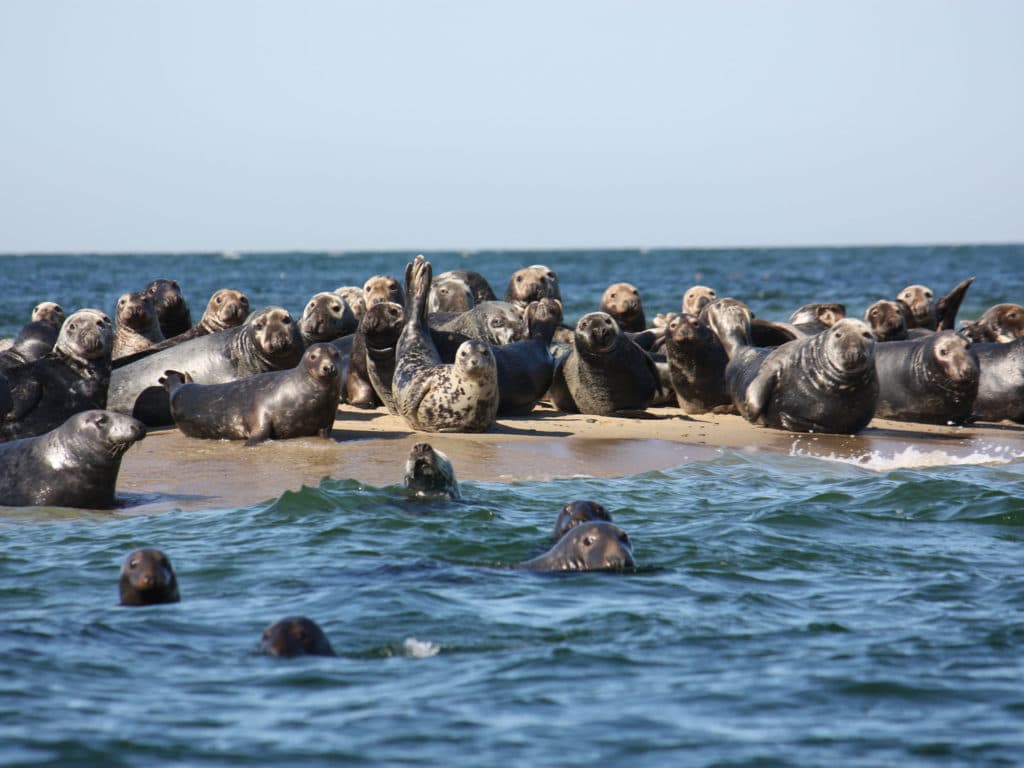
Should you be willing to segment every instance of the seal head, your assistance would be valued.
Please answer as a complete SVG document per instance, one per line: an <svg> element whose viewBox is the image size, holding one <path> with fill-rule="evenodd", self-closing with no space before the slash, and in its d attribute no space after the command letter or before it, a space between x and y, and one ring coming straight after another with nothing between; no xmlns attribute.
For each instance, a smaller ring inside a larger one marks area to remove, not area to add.
<svg viewBox="0 0 1024 768"><path fill-rule="evenodd" d="M269 626L262 633L260 647L262 653L277 657L293 657L305 655L336 656L335 652L322 629L311 619L301 616L293 616L281 620Z"/></svg>
<svg viewBox="0 0 1024 768"><path fill-rule="evenodd" d="M180 598L176 575L169 559L163 552L157 549L139 549L132 552L125 558L120 575L119 588L121 605L132 606L141 606L179 602Z"/></svg>

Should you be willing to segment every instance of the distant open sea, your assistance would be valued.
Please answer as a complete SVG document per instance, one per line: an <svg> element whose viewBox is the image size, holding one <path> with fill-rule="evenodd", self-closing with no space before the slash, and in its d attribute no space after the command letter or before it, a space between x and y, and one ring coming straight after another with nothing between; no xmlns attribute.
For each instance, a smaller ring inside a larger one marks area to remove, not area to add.
<svg viewBox="0 0 1024 768"><path fill-rule="evenodd" d="M668 470L610 479L581 477L547 482L463 483L463 502L406 501L398 486L375 488L338 476L251 506L134 517L122 512L42 514L0 509L0 764L79 766L424 765L451 766L1018 766L1024 764L1024 461L1000 455L918 468L911 460L858 465L808 456L721 450L714 459ZM500 296L514 269L540 262L558 271L569 322L596 308L605 286L625 280L639 287L648 316L678 309L683 290L699 282L746 301L760 318L783 320L804 302L839 301L855 316L909 284L924 283L940 295L967 276L976 276L960 314L969 319L998 302L1024 303L1024 245L994 246L784 249L428 252L436 272L463 267L482 272ZM14 335L40 300L111 311L118 296L161 276L178 279L197 319L211 293L225 286L245 291L254 307L278 303L298 315L310 295L382 273L400 276L413 252L348 253L0 255L0 336ZM639 572L539 576L502 568L543 550L561 504L580 498L603 502L634 542ZM124 554L141 545L163 548L178 571L182 603L143 609L117 607L117 575ZM280 660L256 655L260 631L273 621L297 613L319 621L341 657Z"/></svg>

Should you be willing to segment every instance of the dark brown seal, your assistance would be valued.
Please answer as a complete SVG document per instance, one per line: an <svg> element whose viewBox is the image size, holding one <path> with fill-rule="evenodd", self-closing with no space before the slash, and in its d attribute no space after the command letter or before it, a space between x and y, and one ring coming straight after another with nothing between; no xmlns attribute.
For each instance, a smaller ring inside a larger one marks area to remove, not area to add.
<svg viewBox="0 0 1024 768"><path fill-rule="evenodd" d="M40 359L52 351L59 334L58 328L49 323L42 321L32 321L24 326L9 347L0 352L0 370L8 370ZM4 413L4 409L0 409L0 414Z"/></svg>
<svg viewBox="0 0 1024 768"><path fill-rule="evenodd" d="M567 503L563 506L556 520L552 537L553 542L557 542L571 529L585 522L599 521L612 522L612 517L602 504L588 500L576 500Z"/></svg>
<svg viewBox="0 0 1024 768"><path fill-rule="evenodd" d="M217 384L196 384L180 372L168 370L160 380L168 393L172 417L178 428L187 436L200 438L246 440L246 445L254 445L269 439L284 439L317 435L327 438L334 422L341 389L340 352L327 342L310 346L295 369L259 373L234 381Z"/></svg>
<svg viewBox="0 0 1024 768"><path fill-rule="evenodd" d="M901 341L908 339L908 317L910 313L909 307L902 301L880 300L875 302L865 311L864 322L868 324L878 342Z"/></svg>
<svg viewBox="0 0 1024 768"><path fill-rule="evenodd" d="M612 523L601 521L583 522L570 529L544 554L532 559L512 566L516 569L539 571L572 571L621 570L635 568L636 564L628 535Z"/></svg>
<svg viewBox="0 0 1024 768"><path fill-rule="evenodd" d="M14 407L0 415L0 439L8 440L39 435L60 426L71 414L92 409L102 409L107 406L109 382L111 378L112 324L109 317L98 310L84 309L70 315L61 328L53 350L40 358L8 370L6 374Z"/></svg>
<svg viewBox="0 0 1024 768"><path fill-rule="evenodd" d="M494 424L499 402L497 374L494 356L486 343L476 340L466 341L459 347L454 364L443 364L430 334L427 322L426 303L431 281L431 266L421 255L406 267L406 292L405 323L397 343L393 390L397 411L412 429L427 431L485 431Z"/></svg>
<svg viewBox="0 0 1024 768"><path fill-rule="evenodd" d="M104 410L89 410L74 414L58 427L38 436L19 439L0 444L0 504L11 506L50 506L107 509L115 507L115 488L122 457L131 445L145 437L145 425L130 417Z"/></svg>
<svg viewBox="0 0 1024 768"><path fill-rule="evenodd" d="M150 282L143 290L153 301L159 320L161 331L164 338L171 338L188 330L193 324L189 308L187 303L182 295L180 287L176 281L169 279L157 279Z"/></svg>
<svg viewBox="0 0 1024 768"><path fill-rule="evenodd" d="M310 618L299 616L293 616L281 620L267 627L262 633L260 647L261 652L274 657L293 657L305 655L336 656L335 652L322 629Z"/></svg>
<svg viewBox="0 0 1024 768"><path fill-rule="evenodd" d="M562 411L601 415L645 409L660 387L659 373L651 357L624 334L610 315L601 311L584 315L578 322L575 330L572 350L556 362L550 393L554 405Z"/></svg>
<svg viewBox="0 0 1024 768"><path fill-rule="evenodd" d="M533 265L514 272L510 278L506 290L505 301L523 307L532 302L547 298L562 300L557 274L545 265Z"/></svg>
<svg viewBox="0 0 1024 768"><path fill-rule="evenodd" d="M117 359L134 354L164 340L153 300L145 291L121 294L116 304L115 311L115 325L112 358Z"/></svg>
<svg viewBox="0 0 1024 768"><path fill-rule="evenodd" d="M992 306L981 315L976 321L965 323L962 333L975 342L1010 342L1024 335L1024 306L1010 303L1003 303Z"/></svg>
<svg viewBox="0 0 1024 768"><path fill-rule="evenodd" d="M986 421L997 421L1008 420L1018 423L1024 423L1024 337L1006 343L988 342L971 344L971 349L978 358L980 369L978 392L974 404L974 417Z"/></svg>
<svg viewBox="0 0 1024 768"><path fill-rule="evenodd" d="M497 297L487 280L478 272L471 270L451 270L436 276L435 280L443 280L451 278L465 282L469 287L473 297L474 305L487 301L495 301Z"/></svg>
<svg viewBox="0 0 1024 768"><path fill-rule="evenodd" d="M621 282L610 285L603 293L598 311L606 312L614 318L622 330L629 332L640 332L645 330L647 326L641 298L638 290L633 284Z"/></svg>
<svg viewBox="0 0 1024 768"><path fill-rule="evenodd" d="M176 603L181 600L176 575L169 559L163 552L157 549L146 548L133 551L125 559L121 570L119 582L120 605L129 606L143 606L159 604Z"/></svg>
<svg viewBox="0 0 1024 768"><path fill-rule="evenodd" d="M392 415L398 415L392 390L396 359L397 342L404 326L404 311L400 304L390 302L378 304L368 310L359 327L365 352L365 366L368 379L377 397Z"/></svg>
<svg viewBox="0 0 1024 768"><path fill-rule="evenodd" d="M447 455L425 442L414 444L411 449L405 465L403 485L412 494L422 497L446 497L450 499L461 499L461 494L453 466Z"/></svg>
<svg viewBox="0 0 1024 768"><path fill-rule="evenodd" d="M726 385L725 373L728 357L720 340L707 324L695 315L688 313L672 315L665 334L665 349L669 370L669 379L680 409L687 414L701 414L716 410L732 410L732 401Z"/></svg>

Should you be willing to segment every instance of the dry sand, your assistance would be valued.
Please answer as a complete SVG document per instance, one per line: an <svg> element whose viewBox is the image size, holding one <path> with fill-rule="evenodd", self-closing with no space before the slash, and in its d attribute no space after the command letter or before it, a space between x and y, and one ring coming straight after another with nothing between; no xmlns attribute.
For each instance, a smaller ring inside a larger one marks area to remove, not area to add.
<svg viewBox="0 0 1024 768"><path fill-rule="evenodd" d="M154 430L124 456L117 492L131 503L119 514L146 514L172 510L233 508L263 502L305 485L316 485L324 477L351 478L372 486L400 484L410 446L425 440L450 455L460 480L504 482L582 476L613 477L674 467L692 461L714 458L720 447L832 457L883 469L895 462L901 465L992 461L1024 456L1024 428L1007 425L943 427L875 420L867 430L855 436L803 435L752 426L736 415L683 416L676 408L654 408L648 420L564 414L541 406L530 417L501 419L493 430L482 434L432 434L411 432L399 418L389 416L384 410L366 411L343 405L339 409L331 440L312 438L269 442L248 449L238 442L190 439L174 429Z"/></svg>

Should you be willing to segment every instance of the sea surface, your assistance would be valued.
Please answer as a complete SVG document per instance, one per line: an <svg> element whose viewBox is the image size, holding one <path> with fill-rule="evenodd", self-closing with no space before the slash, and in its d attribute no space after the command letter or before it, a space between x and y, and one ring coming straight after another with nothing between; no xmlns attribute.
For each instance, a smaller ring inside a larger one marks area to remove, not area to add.
<svg viewBox="0 0 1024 768"><path fill-rule="evenodd" d="M1024 764L1024 461L1002 454L920 465L894 456L856 465L809 455L721 450L711 460L634 476L509 483L464 482L462 502L410 501L397 486L376 488L337 476L252 506L159 514L0 512L0 765L120 766L351 765L564 766L1018 766ZM639 286L648 314L678 309L683 290L698 282L748 302L759 317L783 320L803 302L843 301L851 315L915 282L942 294L966 276L976 276L960 315L971 319L995 302L1024 302L1024 246L965 247L429 253L436 271L466 267L484 273L500 295L515 268L542 262L558 271L570 321L595 308L606 285L624 279ZM402 271L413 253L337 253L0 256L0 336L13 335L41 299L111 311L117 296L160 276L177 278L197 317L214 289L245 290L255 307L277 303L298 314L312 293ZM630 535L639 567L636 572L541 575L506 568L545 550L559 508L570 499L599 500ZM164 549L178 571L181 603L132 610L117 606L117 576L124 555L141 545ZM313 617L323 628L340 657L281 660L257 655L260 632L272 622L294 613Z"/></svg>

